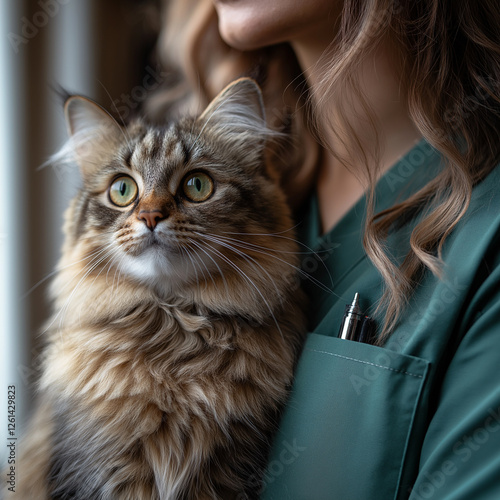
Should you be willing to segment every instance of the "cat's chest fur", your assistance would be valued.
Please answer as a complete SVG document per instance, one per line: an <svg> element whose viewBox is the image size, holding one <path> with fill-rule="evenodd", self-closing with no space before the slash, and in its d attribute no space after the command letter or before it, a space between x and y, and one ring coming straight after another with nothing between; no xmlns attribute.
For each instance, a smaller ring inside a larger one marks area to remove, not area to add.
<svg viewBox="0 0 500 500"><path fill-rule="evenodd" d="M71 319L67 329L52 334L53 341L47 350L46 368L41 385L53 402L55 447L51 474L58 479L56 489L72 498L106 498L105 491L110 491L110 498L122 498L117 488L129 488L127 495L139 498L157 498L155 491L163 491L161 498L176 498L176 490L185 490L185 483L193 481L193 472L210 466L212 462L242 446L252 456L258 452L248 444L266 440L278 407L284 400L292 375L293 357L284 335L271 323L260 325L237 316L205 316L181 306L150 299L133 301L128 290L126 312L113 318L99 316L95 311L90 322L80 317L77 324ZM84 474L94 478L99 489L81 489L86 483ZM117 297L103 284L103 298ZM130 485L123 474L127 469L130 477Z"/></svg>

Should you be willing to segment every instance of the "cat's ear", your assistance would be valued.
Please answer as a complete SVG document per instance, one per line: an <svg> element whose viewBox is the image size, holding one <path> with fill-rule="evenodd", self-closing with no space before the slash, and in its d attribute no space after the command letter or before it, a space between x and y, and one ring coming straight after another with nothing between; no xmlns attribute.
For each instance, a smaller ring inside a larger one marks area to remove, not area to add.
<svg viewBox="0 0 500 500"><path fill-rule="evenodd" d="M122 140L124 132L120 126L109 113L97 104L89 99L81 96L71 96L65 101L64 112L74 158L79 165L84 175L91 173L105 162Z"/></svg>
<svg viewBox="0 0 500 500"><path fill-rule="evenodd" d="M254 149L257 144L262 144L271 131L266 126L264 106L261 90L256 82L249 78L240 78L230 84L215 97L198 119L204 128L221 133L221 137L241 148L248 149Z"/></svg>

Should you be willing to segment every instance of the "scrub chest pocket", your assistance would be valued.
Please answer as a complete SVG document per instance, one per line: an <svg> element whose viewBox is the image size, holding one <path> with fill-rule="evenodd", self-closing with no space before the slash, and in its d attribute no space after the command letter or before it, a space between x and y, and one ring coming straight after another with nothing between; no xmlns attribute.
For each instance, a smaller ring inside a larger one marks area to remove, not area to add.
<svg viewBox="0 0 500 500"><path fill-rule="evenodd" d="M387 500L396 499L411 429L428 372L429 363L424 360L367 344L314 334L309 334L297 368L293 389L279 429L276 435L264 482L262 498L266 500Z"/></svg>

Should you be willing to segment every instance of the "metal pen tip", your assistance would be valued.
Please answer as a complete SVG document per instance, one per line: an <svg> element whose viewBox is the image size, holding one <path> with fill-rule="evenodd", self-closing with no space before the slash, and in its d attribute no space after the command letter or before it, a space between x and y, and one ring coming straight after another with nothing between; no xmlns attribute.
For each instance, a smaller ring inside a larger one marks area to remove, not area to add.
<svg viewBox="0 0 500 500"><path fill-rule="evenodd" d="M360 312L359 305L359 293L356 292L352 303L349 309L350 311L354 313L358 313Z"/></svg>

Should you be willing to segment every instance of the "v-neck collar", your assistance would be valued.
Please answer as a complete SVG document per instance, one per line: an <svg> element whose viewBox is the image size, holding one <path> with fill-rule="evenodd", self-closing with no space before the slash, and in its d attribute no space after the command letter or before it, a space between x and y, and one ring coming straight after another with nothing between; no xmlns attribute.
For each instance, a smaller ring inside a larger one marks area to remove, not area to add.
<svg viewBox="0 0 500 500"><path fill-rule="evenodd" d="M299 237L308 250L302 260L302 270L310 277L304 281L304 288L310 300L309 316L311 330L317 325L333 305L340 300L344 304L351 301L352 297L343 296L343 291L348 288L347 280L354 269L367 258L362 242L365 219L366 196L362 197L340 220L330 231L321 236L321 225L317 195L313 194L308 208L299 228ZM439 152L423 139L391 167L378 181L375 190L375 212L377 213L407 198L428 183L438 173L441 160Z"/></svg>

